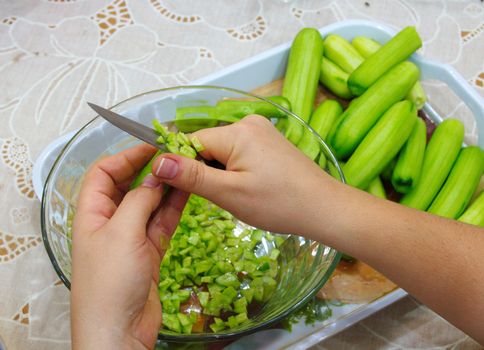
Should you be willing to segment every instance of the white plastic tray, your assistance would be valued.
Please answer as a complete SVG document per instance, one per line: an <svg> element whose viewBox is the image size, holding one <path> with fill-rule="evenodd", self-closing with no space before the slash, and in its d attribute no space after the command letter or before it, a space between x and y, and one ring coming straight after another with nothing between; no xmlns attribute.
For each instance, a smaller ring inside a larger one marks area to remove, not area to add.
<svg viewBox="0 0 484 350"><path fill-rule="evenodd" d="M262 349L266 350L283 348L292 349L305 349L343 330L400 299L407 295L405 291L398 289L373 302L365 304L349 304L339 307L333 307L333 316L327 320L307 327L302 321L293 326L293 332L275 329L263 331L247 336L228 346L227 350L249 349L254 350ZM283 77L291 43L289 42L269 50L229 67L191 83L190 85L217 85L249 91ZM412 59L420 68L423 80L429 79L440 80L446 83L466 104L475 116L478 128L478 144L484 149L484 102L477 92L470 86L461 75L451 67L447 65L428 60L418 55L413 55ZM348 39L358 35L364 35L372 38L380 42L385 42L396 32L390 28L383 25L367 21L352 20L340 22L321 28L320 32L324 36L330 33L338 34ZM36 195L41 198L43 185L50 169L65 143L75 134L71 133L59 138L52 143L40 154L33 168L33 182ZM438 124L442 119L428 102L423 109Z"/></svg>

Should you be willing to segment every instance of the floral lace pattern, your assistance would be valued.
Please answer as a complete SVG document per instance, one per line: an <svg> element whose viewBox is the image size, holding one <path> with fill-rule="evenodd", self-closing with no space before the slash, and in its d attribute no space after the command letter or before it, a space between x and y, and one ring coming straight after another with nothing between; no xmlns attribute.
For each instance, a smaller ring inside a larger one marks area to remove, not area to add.
<svg viewBox="0 0 484 350"><path fill-rule="evenodd" d="M0 264L10 262L29 250L34 247L41 243L40 237L36 236L15 236L11 234L4 233L0 231Z"/></svg>
<svg viewBox="0 0 484 350"><path fill-rule="evenodd" d="M321 27L342 19L365 19L377 21L398 28L415 24L423 40L422 55L454 66L480 94L484 97L484 74L481 54L484 50L484 5L479 1L379 1L255 0L230 1L226 0L176 1L172 0L49 0L41 1L27 0L3 3L0 18L0 116L2 123L0 130L0 190L2 201L0 213L0 335L8 349L69 349L70 343L68 291L59 281L41 244L39 216L40 206L34 195L31 178L32 165L42 149L58 136L83 125L95 115L86 105L87 101L109 106L138 93L163 87L184 84L292 39L302 26ZM476 348L475 343L423 306L408 298L314 348L317 349L351 347L370 348ZM476 143L476 123L468 108L440 81L424 81L424 86L434 106L443 116L460 118L466 124L466 142Z"/></svg>
<svg viewBox="0 0 484 350"><path fill-rule="evenodd" d="M30 159L28 147L23 141L18 138L11 138L4 141L1 148L1 154L3 162L9 167L15 171L15 184L18 191L27 198L32 199L34 195L32 180L32 163Z"/></svg>

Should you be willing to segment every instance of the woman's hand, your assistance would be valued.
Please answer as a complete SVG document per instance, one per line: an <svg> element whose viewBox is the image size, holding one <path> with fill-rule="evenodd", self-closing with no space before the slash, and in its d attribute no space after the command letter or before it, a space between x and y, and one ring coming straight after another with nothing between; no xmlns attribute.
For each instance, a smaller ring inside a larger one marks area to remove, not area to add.
<svg viewBox="0 0 484 350"><path fill-rule="evenodd" d="M163 154L154 162L152 171L166 183L186 191L193 192L209 199L230 212L243 221L257 227L278 232L306 233L304 223L310 223L312 216L328 211L336 181L322 171L318 166L284 138L267 119L259 116L249 116L234 124L221 127L201 130L194 133L207 150L201 153L203 158L210 160L214 159L227 166L225 171L210 167L198 161L171 154ZM321 196L314 195L319 191L324 191L325 201L318 200Z"/></svg>
<svg viewBox="0 0 484 350"><path fill-rule="evenodd" d="M142 145L104 159L95 164L86 174L81 190L73 227L72 277L71 298L72 344L74 349L122 349L153 348L161 322L161 306L157 290L160 263L163 252L159 237L165 236L169 238L175 229L188 195L182 191L174 190L162 201L162 190L160 182L156 177L148 176L140 187L127 193L128 187L133 178L154 154L155 150L152 146Z"/></svg>
<svg viewBox="0 0 484 350"><path fill-rule="evenodd" d="M293 146L263 117L250 116L232 125L198 131L196 135L207 150L201 154L204 158L217 160L226 165L226 171L210 168L197 161L169 154L160 156L154 163L152 171L165 182L184 190L194 192L211 200L249 224L274 231L296 233L317 240L365 261L479 341L484 342L482 327L484 320L484 302L475 297L484 291L484 261L481 256L484 249L484 229L442 218L375 197L357 189L346 186L328 176L316 165Z"/></svg>

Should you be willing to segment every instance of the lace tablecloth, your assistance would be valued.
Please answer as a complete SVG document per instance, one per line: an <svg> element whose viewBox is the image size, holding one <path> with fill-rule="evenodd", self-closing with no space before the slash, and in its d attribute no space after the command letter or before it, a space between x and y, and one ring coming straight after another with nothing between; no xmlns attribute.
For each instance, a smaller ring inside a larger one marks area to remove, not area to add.
<svg viewBox="0 0 484 350"><path fill-rule="evenodd" d="M39 217L40 205L33 192L31 177L32 165L42 149L56 137L81 126L94 116L85 104L87 100L108 106L143 91L186 83L291 39L302 26L320 27L339 20L354 18L372 19L398 28L415 24L425 43L421 53L428 57L453 65L480 94L484 96L484 6L482 1L380 1L372 0L308 1L255 0L237 1L222 0L186 1L162 0L42 0L0 1L0 194L0 336L7 349L66 349L70 347L69 312L68 292L56 276L41 242ZM464 334L412 299L406 298L338 335L318 345L313 349L378 348L405 348L472 349L480 347ZM475 122L466 107L439 82L427 82L424 86L437 109L444 115L461 118L465 122L467 142L475 142Z"/></svg>

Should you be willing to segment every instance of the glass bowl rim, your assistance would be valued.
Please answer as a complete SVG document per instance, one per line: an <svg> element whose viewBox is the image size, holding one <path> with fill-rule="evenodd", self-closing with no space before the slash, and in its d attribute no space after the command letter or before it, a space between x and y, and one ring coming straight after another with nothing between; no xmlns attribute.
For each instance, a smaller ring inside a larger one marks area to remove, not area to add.
<svg viewBox="0 0 484 350"><path fill-rule="evenodd" d="M220 333L194 333L189 335L185 334L174 335L163 333L158 333L157 342L163 341L176 342L211 342L232 339L230 338L239 337L253 333L277 323L306 304L322 287L329 278L336 267L340 259L342 254L329 246L330 251L336 252L334 258L323 277L309 292L291 307L282 312L277 316L263 322L248 329L234 332ZM337 160L330 148L315 130L301 118L289 110L267 98L248 92L234 88L212 85L184 85L158 89L148 91L137 94L121 101L108 108L110 110L143 96L159 93L181 90L194 90L194 89L226 91L262 100L273 105L299 121L306 129L308 129L323 147L335 165L342 182L345 183L345 177ZM57 168L61 159L80 134L86 129L98 120L103 118L97 115L80 128L61 149L52 166L45 181L42 193L41 208L41 231L43 243L53 267L60 279L70 292L71 286L70 280L64 273L58 263L53 250L49 242L45 219L47 191L54 172Z"/></svg>

